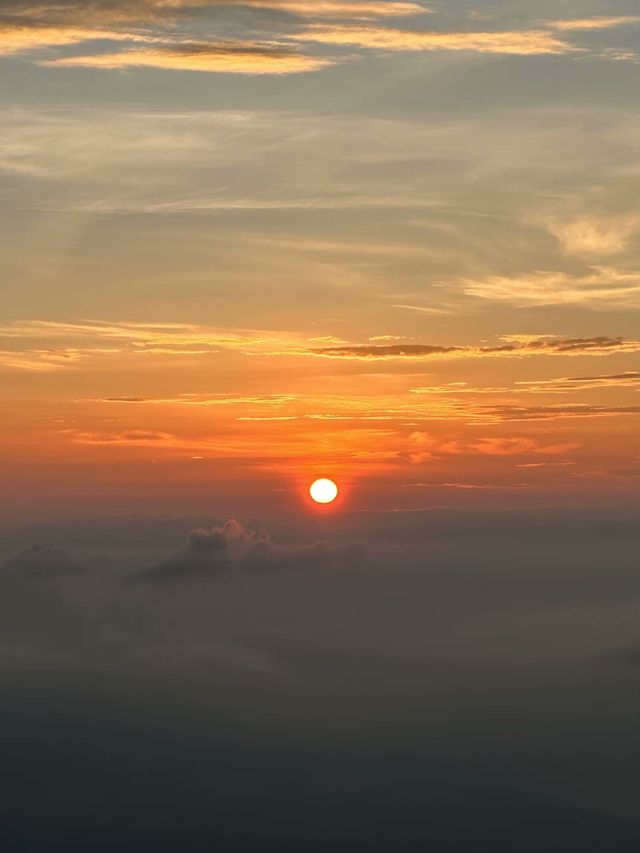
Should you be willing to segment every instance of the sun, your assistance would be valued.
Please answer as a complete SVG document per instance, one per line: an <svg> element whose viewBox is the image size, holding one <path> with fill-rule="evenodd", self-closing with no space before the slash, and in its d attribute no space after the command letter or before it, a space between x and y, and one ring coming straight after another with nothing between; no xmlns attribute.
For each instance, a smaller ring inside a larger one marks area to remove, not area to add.
<svg viewBox="0 0 640 853"><path fill-rule="evenodd" d="M310 497L316 502L322 504L328 504L333 502L338 496L338 488L335 482L326 478L322 478L313 482L309 489Z"/></svg>

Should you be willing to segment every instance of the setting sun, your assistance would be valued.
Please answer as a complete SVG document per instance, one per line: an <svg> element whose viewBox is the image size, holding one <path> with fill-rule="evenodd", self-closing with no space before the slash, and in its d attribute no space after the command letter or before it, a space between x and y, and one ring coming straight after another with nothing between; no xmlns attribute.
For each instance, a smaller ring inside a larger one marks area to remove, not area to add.
<svg viewBox="0 0 640 853"><path fill-rule="evenodd" d="M310 487L309 492L314 501L321 504L328 504L333 502L336 498L338 494L338 488L335 482L329 479L324 478L316 480Z"/></svg>

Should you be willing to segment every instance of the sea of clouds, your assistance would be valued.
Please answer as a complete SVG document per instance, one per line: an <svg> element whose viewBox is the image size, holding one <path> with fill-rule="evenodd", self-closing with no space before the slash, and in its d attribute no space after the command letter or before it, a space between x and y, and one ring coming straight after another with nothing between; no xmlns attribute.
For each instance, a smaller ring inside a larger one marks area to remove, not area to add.
<svg viewBox="0 0 640 853"><path fill-rule="evenodd" d="M327 523L282 521L269 532L259 524L236 519L120 518L6 530L0 582L1 755L6 778L0 812L7 850L418 850L593 853L639 849L640 821L637 793L640 526L637 514L614 512L464 512L438 509L408 513L346 514Z"/></svg>

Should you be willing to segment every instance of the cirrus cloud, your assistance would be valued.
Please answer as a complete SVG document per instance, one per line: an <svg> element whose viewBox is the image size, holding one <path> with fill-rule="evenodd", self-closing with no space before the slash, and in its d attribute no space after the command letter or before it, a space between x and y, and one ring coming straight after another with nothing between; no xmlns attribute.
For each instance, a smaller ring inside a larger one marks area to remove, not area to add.
<svg viewBox="0 0 640 853"><path fill-rule="evenodd" d="M311 56L274 46L257 44L187 43L141 50L136 49L112 53L104 53L82 56L73 56L41 61L40 65L56 67L80 67L102 69L115 69L131 67L144 67L188 71L246 74L250 75L299 73L317 70L333 63L333 59Z"/></svg>
<svg viewBox="0 0 640 853"><path fill-rule="evenodd" d="M467 295L490 301L507 303L522 307L552 305L576 305L603 310L640 306L640 272L623 270L610 267L594 266L586 274L576 275L561 271L540 270L515 276L491 276L479 279L465 278L460 284Z"/></svg>
<svg viewBox="0 0 640 853"><path fill-rule="evenodd" d="M329 28L321 25L292 36L295 40L341 46L354 46L362 48L401 51L470 51L480 53L511 54L524 56L532 55L569 53L578 49L553 33L542 30L529 30L476 32L472 31L454 32L433 31L425 32L376 27L338 26Z"/></svg>

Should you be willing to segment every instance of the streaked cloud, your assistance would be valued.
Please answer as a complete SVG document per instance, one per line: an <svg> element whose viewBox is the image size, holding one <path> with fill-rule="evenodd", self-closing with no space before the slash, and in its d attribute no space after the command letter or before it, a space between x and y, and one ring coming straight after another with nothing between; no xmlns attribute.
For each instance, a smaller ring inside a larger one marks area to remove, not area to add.
<svg viewBox="0 0 640 853"><path fill-rule="evenodd" d="M316 42L328 45L353 46L370 49L408 51L469 51L481 53L511 54L520 56L569 53L578 49L553 33L543 30L527 30L484 32L447 32L439 31L425 32L376 27L341 26L329 27L319 25L291 37L304 42Z"/></svg>
<svg viewBox="0 0 640 853"><path fill-rule="evenodd" d="M640 272L593 265L590 271L582 275L558 271L541 270L516 276L491 276L481 279L463 279L460 284L467 295L491 301L509 303L521 307L544 305L577 305L600 310L640 306Z"/></svg>
<svg viewBox="0 0 640 853"><path fill-rule="evenodd" d="M517 380L512 386L476 386L463 382L454 382L443 385L429 385L410 389L412 394L445 396L462 394L468 395L543 394L568 394L605 388L633 389L640 386L640 371L627 371L622 373L575 377L563 377L550 379L528 380Z"/></svg>
<svg viewBox="0 0 640 853"><path fill-rule="evenodd" d="M39 373L92 369L139 371L177 369L182 364L205 367L212 358L260 358L261 370L277 369L283 360L301 370L305 359L318 358L348 360L362 363L380 361L410 362L491 359L519 359L537 356L616 356L640 353L640 340L607 337L573 338L511 335L493 344L436 345L406 342L357 344L341 343L330 336L320 336L320 340L336 340L328 346L308 346L313 340L295 332L231 329L184 324L86 321L71 322L45 321L17 321L0 327L0 370ZM280 390L269 394L182 393L170 396L133 393L108 394L95 400L109 403L209 407L244 407L237 415L244 419L282 418L295 419L386 420L419 415L421 411L404 399L382 405L365 395L356 399L341 394L318 395ZM573 389L587 390L588 384L577 379L528 380L510 385L478 386L462 381L404 388L406 394L430 395L430 417L455 418L470 412L468 405L455 406L453 397L488 394L564 393ZM635 372L601 381L628 387L635 379ZM276 407L276 411L251 411L251 407Z"/></svg>
<svg viewBox="0 0 640 853"><path fill-rule="evenodd" d="M502 421L547 421L564 420L578 418L632 416L640 415L640 406L617 406L574 404L555 404L547 406L526 406L510 405L488 406L484 407L485 412Z"/></svg>
<svg viewBox="0 0 640 853"><path fill-rule="evenodd" d="M512 437L484 437L472 442L454 440L444 442L432 439L423 433L414 433L411 437L417 445L431 449L433 453L440 455L469 455L492 456L519 456L531 454L550 455L562 455L576 448L580 445L574 442L568 442L553 444L544 444L533 438L524 436Z"/></svg>
<svg viewBox="0 0 640 853"><path fill-rule="evenodd" d="M310 56L291 50L254 44L221 44L188 43L171 46L140 50L129 50L116 53L103 53L84 56L72 56L50 60L43 60L38 64L55 67L77 67L111 69L134 67L145 67L176 70L259 75L264 74L283 74L307 72L317 70L333 63L333 59Z"/></svg>
<svg viewBox="0 0 640 853"><path fill-rule="evenodd" d="M208 23L207 34L219 30L220 37L203 39L198 21L193 15L197 10L225 12L232 8L270 10L312 20L325 18L357 20L411 16L427 13L427 9L418 3L365 0L344 3L329 0L313 3L300 0L246 0L242 2L207 0L172 1L146 0L130 3L96 3L90 7L74 1L48 6L34 3L16 4L10 2L0 13L0 57L28 53L39 64L52 67L114 69L144 67L174 70L244 74L281 74L313 71L334 63L329 57L309 56L282 41L288 34L288 26L272 21L272 35L256 40L245 36L246 24L238 25L236 38L230 38L227 23L217 27L215 18ZM72 47L86 42L131 42L132 47L117 51L92 48L86 55L38 56L37 52L52 48ZM79 20L84 22L83 28L76 25Z"/></svg>
<svg viewBox="0 0 640 853"><path fill-rule="evenodd" d="M432 11L428 7L418 3L377 0L363 1L344 0L299 0L249 0L245 4L244 0L236 1L236 5L241 5L277 9L307 17L358 18L378 18L405 17L428 13Z"/></svg>
<svg viewBox="0 0 640 853"><path fill-rule="evenodd" d="M548 21L545 25L555 30L566 31L581 31L609 29L638 23L640 20L640 16L603 16L596 17L569 19Z"/></svg>
<svg viewBox="0 0 640 853"><path fill-rule="evenodd" d="M0 26L0 57L49 47L70 46L90 41L106 40L111 41L153 41L150 37L139 34L109 30L82 28L72 26L64 27L50 27Z"/></svg>
<svg viewBox="0 0 640 853"><path fill-rule="evenodd" d="M0 327L0 338L15 339L77 339L118 340L130 344L134 351L152 353L157 350L168 351L172 354L204 352L221 347L245 349L258 349L268 351L280 345L289 347L302 341L302 336L293 334L276 334L272 332L236 329L226 329L188 324L129 322L112 323L98 320L63 321L20 320Z"/></svg>
<svg viewBox="0 0 640 853"><path fill-rule="evenodd" d="M254 9L272 10L302 17L312 17L349 18L353 19L406 17L428 13L430 9L423 4L398 0L309 0L131 0L127 2L93 2L89 8L80 0L59 0L54 4L44 4L27 0L6 0L0 13L0 18L8 22L19 21L24 25L40 25L44 22L73 23L83 14L83 19L92 22L123 22L158 23L182 20L196 10L237 9L241 10Z"/></svg>
<svg viewBox="0 0 640 853"><path fill-rule="evenodd" d="M510 490L518 491L532 488L532 484L522 483L479 483L457 482L417 482L405 484L405 488L438 489L442 488L475 491L497 491Z"/></svg>
<svg viewBox="0 0 640 853"><path fill-rule="evenodd" d="M556 393L565 393L579 391L584 391L605 388L613 388L632 389L640 385L640 371L627 371L619 374L605 374L592 376L564 377L558 379L527 381L520 381L516 383L517 389L529 392Z"/></svg>
<svg viewBox="0 0 640 853"><path fill-rule="evenodd" d="M6 350L0 350L0 370L15 371L13 370L37 373L55 372L71 367L78 366L83 360L96 357L113 355L119 352L118 349L93 347L85 348L54 347L46 349Z"/></svg>
<svg viewBox="0 0 640 853"><path fill-rule="evenodd" d="M131 3L104 2L87 5L74 0L49 5L30 2L20 4L10 0L0 12L0 56L26 55L38 64L60 68L131 69L141 67L171 70L257 75L299 73L319 70L337 62L334 57L306 52L311 45L334 48L350 47L362 50L423 52L448 51L524 56L573 54L585 49L564 37L568 34L610 29L636 23L636 16L615 16L558 20L512 30L497 27L490 30L449 29L451 22L446 17L430 31L402 27L402 19L414 19L429 13L441 18L441 10L417 3L368 0L318 0L166 0L137 0ZM100 41L83 54L39 55L51 49L62 49ZM619 47L601 46L597 55L614 59L634 58ZM103 42L130 42L129 49L103 50ZM254 29L246 16L253 10L261 16ZM383 26L392 19L398 19L401 26ZM305 45L303 50L294 49L294 43ZM235 8L238 17L228 17Z"/></svg>
<svg viewBox="0 0 640 853"><path fill-rule="evenodd" d="M527 341L519 341L491 346L445 346L414 344L341 346L316 349L309 351L314 355L332 358L377 359L432 359L458 357L518 357L532 355L604 355L618 353L633 353L640 352L640 340L629 340L599 336L591 338L577 338L561 339L552 337Z"/></svg>

